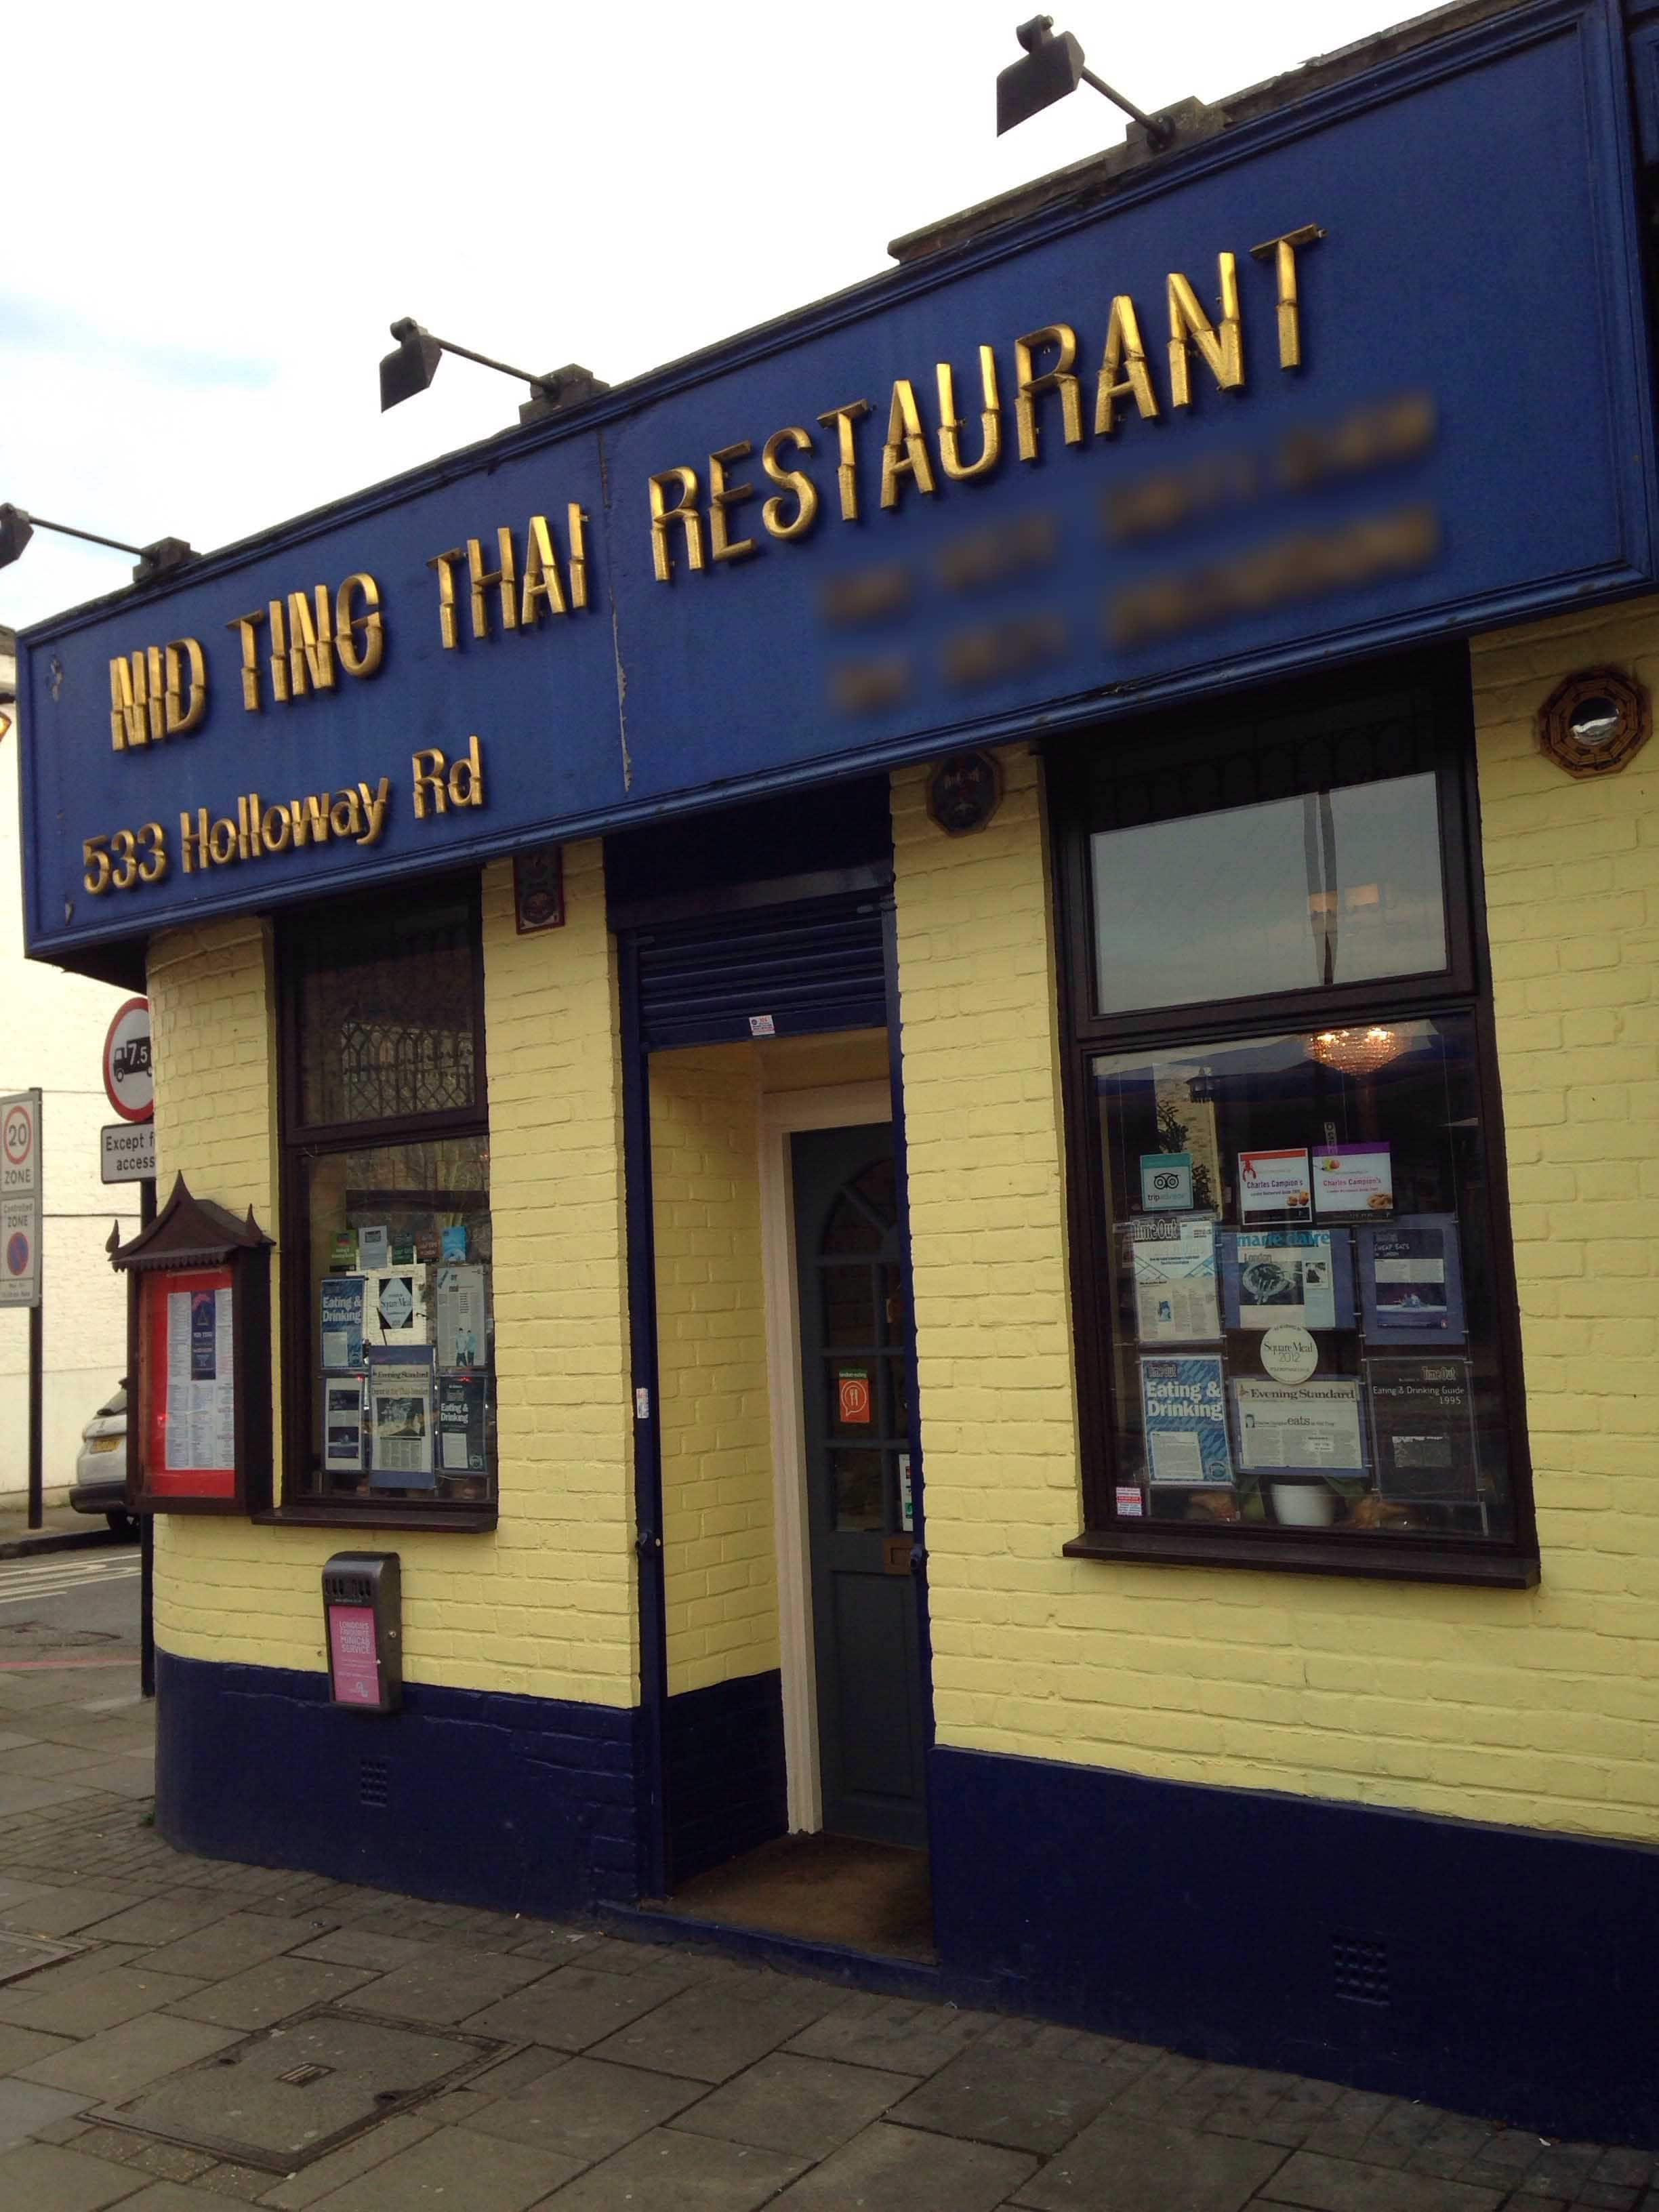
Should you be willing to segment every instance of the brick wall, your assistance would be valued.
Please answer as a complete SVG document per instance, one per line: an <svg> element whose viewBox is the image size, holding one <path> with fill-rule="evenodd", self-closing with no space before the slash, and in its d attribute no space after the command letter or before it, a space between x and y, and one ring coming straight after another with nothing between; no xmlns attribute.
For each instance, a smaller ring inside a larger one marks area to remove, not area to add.
<svg viewBox="0 0 1659 2212"><path fill-rule="evenodd" d="M894 777L902 1030L939 1740L946 1744L1106 1765L1144 1773L1652 1840L1659 1831L1659 1518L1651 1479L1659 1406L1652 1357L1659 1307L1659 1167L1653 1159L1659 1017L1651 988L1659 882L1659 751L1603 784L1574 784L1535 755L1530 718L1561 673L1611 659L1659 681L1659 610L1651 603L1608 617L1537 626L1481 642L1474 654L1481 799L1543 1571L1541 1588L1519 1593L1064 1560L1059 1547L1080 1525L1051 969L1036 763L1017 749L1004 754L1008 798L985 834L951 841L927 821L921 770Z"/></svg>
<svg viewBox="0 0 1659 2212"><path fill-rule="evenodd" d="M673 1694L775 1668L780 1663L757 1168L758 1065L746 1043L661 1052L652 1058L651 1103L669 1687Z"/></svg>
<svg viewBox="0 0 1659 2212"><path fill-rule="evenodd" d="M562 930L520 938L514 930L509 864L485 871L483 921L500 1405L501 1526L491 1536L253 1528L232 1520L159 1519L157 1591L158 1641L177 1656L320 1671L324 1664L319 1575L326 1556L349 1543L397 1549L403 1558L406 1674L412 1680L627 1705L636 1697L631 1452L614 963L605 924L600 848L592 842L566 848L568 923ZM149 979L156 1032L158 1144L164 1184L181 1168L196 1192L276 1223L275 1063L268 933L259 922L237 921L169 933L153 947Z"/></svg>

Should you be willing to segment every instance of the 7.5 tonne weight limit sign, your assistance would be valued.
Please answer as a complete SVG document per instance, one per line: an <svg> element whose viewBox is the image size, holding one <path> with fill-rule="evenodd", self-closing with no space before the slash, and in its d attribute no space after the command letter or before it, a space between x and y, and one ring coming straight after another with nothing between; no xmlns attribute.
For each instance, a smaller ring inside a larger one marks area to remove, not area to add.
<svg viewBox="0 0 1659 2212"><path fill-rule="evenodd" d="M41 1295L40 1239L42 1190L41 1158L41 1092L35 1090L0 1098L0 1306L38 1307Z"/></svg>

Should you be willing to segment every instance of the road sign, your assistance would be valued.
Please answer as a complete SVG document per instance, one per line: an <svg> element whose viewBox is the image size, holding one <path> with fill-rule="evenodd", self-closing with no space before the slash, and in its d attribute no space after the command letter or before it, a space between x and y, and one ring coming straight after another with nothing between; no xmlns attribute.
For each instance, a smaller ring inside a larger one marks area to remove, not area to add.
<svg viewBox="0 0 1659 2212"><path fill-rule="evenodd" d="M102 1126L100 1132L100 1181L106 1184L154 1178L156 1173L155 1131L153 1120L135 1125L124 1122Z"/></svg>
<svg viewBox="0 0 1659 2212"><path fill-rule="evenodd" d="M127 1122L147 1121L153 1115L154 1103L151 1057L150 1014L148 999L137 996L125 1002L112 1019L103 1049L103 1079L107 1096L115 1111Z"/></svg>
<svg viewBox="0 0 1659 2212"><path fill-rule="evenodd" d="M39 1307L41 1291L40 1243L42 1174L41 1166L41 1093L38 1090L0 1098L0 1306Z"/></svg>

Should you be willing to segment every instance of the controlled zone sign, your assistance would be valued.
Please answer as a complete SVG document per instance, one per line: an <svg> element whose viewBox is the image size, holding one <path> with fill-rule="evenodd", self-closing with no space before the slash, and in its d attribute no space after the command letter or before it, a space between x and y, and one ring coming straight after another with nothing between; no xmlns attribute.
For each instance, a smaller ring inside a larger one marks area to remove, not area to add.
<svg viewBox="0 0 1659 2212"><path fill-rule="evenodd" d="M0 1098L0 1305L34 1307L40 1304L41 1151L41 1093L37 1090Z"/></svg>

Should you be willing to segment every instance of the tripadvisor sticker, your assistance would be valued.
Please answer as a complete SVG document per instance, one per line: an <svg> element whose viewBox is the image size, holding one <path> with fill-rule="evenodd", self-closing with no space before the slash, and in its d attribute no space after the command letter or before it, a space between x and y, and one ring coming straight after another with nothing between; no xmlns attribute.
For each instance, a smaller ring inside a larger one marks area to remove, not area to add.
<svg viewBox="0 0 1659 2212"><path fill-rule="evenodd" d="M1288 1383L1300 1383L1314 1375L1319 1360L1315 1338L1301 1326L1285 1324L1267 1328L1261 1340L1261 1357L1264 1371L1273 1379Z"/></svg>

